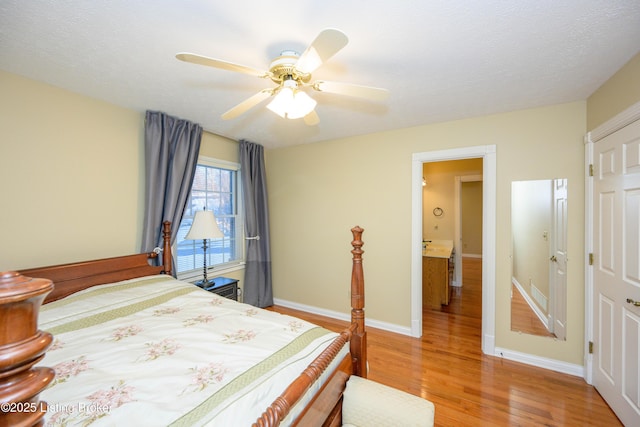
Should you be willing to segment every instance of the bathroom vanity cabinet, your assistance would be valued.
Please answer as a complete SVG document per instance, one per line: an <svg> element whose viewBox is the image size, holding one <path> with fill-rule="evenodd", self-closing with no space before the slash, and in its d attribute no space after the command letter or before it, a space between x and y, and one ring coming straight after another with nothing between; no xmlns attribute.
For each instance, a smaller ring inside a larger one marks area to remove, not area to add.
<svg viewBox="0 0 640 427"><path fill-rule="evenodd" d="M439 244L440 242L428 243L426 247L423 251L422 276L422 291L423 307L439 308L443 305L448 305L450 300L453 268L453 248L452 244L446 244L450 241L443 241L445 244Z"/></svg>

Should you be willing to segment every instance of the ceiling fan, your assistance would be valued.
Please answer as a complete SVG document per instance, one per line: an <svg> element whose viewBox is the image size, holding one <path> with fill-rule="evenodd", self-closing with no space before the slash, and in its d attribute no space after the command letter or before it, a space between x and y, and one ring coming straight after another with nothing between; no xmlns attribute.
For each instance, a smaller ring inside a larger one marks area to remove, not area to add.
<svg viewBox="0 0 640 427"><path fill-rule="evenodd" d="M307 125L319 124L319 118L315 110L317 102L306 93L309 88L316 91L364 98L376 101L384 100L388 95L388 90L380 88L319 80L312 81L312 73L347 44L349 38L337 29L324 29L301 55L293 51L284 51L270 63L269 70L265 71L242 65L191 53L177 53L176 58L183 61L251 75L272 80L277 86L262 90L225 112L221 117L226 120L237 117L268 98L273 97L267 108L284 118L293 119L303 118Z"/></svg>

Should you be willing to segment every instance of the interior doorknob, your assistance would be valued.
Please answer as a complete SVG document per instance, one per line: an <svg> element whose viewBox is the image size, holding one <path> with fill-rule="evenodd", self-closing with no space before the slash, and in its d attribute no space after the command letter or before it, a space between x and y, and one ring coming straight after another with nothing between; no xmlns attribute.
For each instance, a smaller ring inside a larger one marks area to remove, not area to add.
<svg viewBox="0 0 640 427"><path fill-rule="evenodd" d="M635 301L632 299L628 298L627 297L626 302L631 304L637 307L639 307L640 305L640 301Z"/></svg>
<svg viewBox="0 0 640 427"><path fill-rule="evenodd" d="M554 255L552 256L551 256L550 260L554 262L557 262L557 259L555 255Z"/></svg>

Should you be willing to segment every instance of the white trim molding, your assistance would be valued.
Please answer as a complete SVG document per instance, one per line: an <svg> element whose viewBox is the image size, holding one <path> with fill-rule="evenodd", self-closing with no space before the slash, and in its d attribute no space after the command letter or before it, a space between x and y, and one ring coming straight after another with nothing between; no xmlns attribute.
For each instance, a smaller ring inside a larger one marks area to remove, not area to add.
<svg viewBox="0 0 640 427"><path fill-rule="evenodd" d="M640 101L631 106L588 133L585 143L592 142L596 142L632 123L640 119Z"/></svg>
<svg viewBox="0 0 640 427"><path fill-rule="evenodd" d="M584 371L583 366L569 363L567 362L541 357L504 348L496 347L494 355L505 359L554 371L580 377L583 377Z"/></svg>
<svg viewBox="0 0 640 427"><path fill-rule="evenodd" d="M422 181L423 163L478 158L483 158L483 212L482 311L482 351L486 354L493 355L495 346L495 308L496 274L496 190L496 145L486 145L436 151L413 153L412 158L412 199L411 264L411 336L421 337L423 332L422 317L422 219L423 213L422 190Z"/></svg>
<svg viewBox="0 0 640 427"><path fill-rule="evenodd" d="M593 357L589 350L589 343L593 341L593 266L589 262L585 262L585 298L584 302L585 316L585 322L583 351L584 379L588 384L592 384L592 369ZM585 229L584 233L585 251L585 260L589 260L589 254L593 252L593 209L594 203L593 199L594 179L589 173L591 164L593 164L593 149L594 144L589 138L589 133L585 137Z"/></svg>

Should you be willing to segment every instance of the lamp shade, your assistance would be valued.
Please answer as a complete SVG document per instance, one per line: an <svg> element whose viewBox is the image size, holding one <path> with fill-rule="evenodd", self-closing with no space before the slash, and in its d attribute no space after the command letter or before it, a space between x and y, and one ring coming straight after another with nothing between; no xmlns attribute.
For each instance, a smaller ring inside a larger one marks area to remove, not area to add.
<svg viewBox="0 0 640 427"><path fill-rule="evenodd" d="M194 240L205 239L222 238L224 235L218 226L213 211L204 210L200 211L197 211L193 220L192 226L185 237L185 240Z"/></svg>

